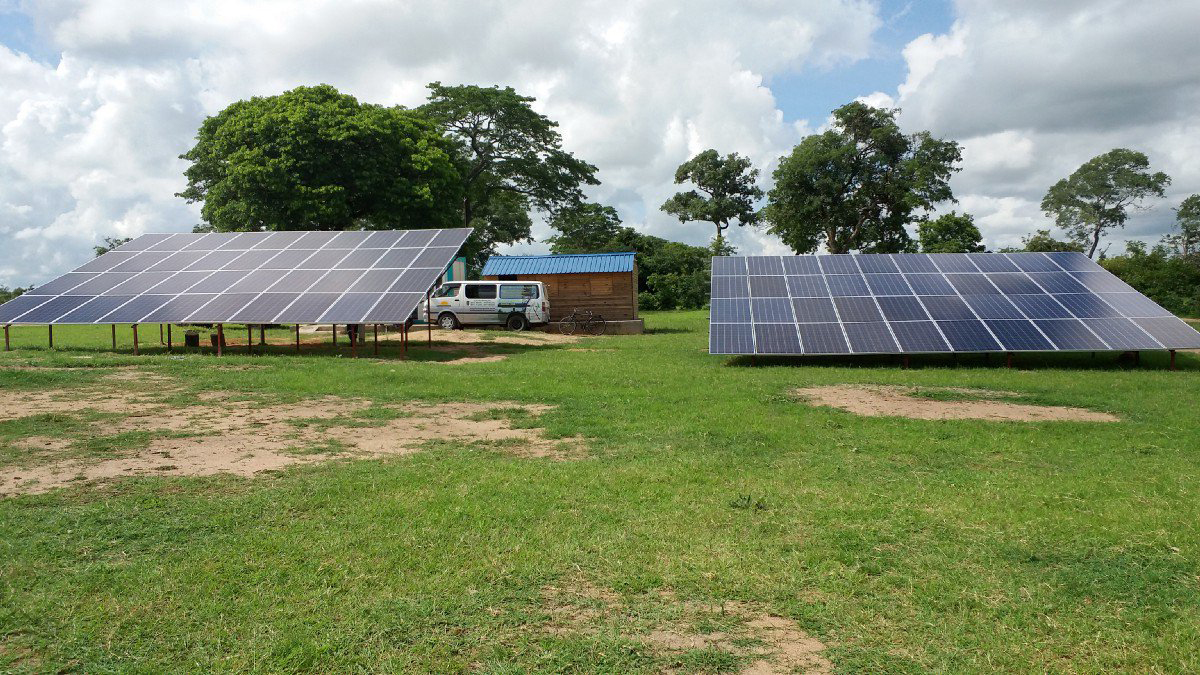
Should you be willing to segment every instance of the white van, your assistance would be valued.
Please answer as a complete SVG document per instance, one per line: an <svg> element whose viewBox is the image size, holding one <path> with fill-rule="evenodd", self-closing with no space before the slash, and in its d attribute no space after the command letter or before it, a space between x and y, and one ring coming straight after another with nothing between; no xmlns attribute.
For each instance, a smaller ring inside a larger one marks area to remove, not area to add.
<svg viewBox="0 0 1200 675"><path fill-rule="evenodd" d="M519 331L549 322L549 302L543 282L533 281L458 281L444 283L431 296L431 308L428 316L443 329L452 329L467 325L502 325L511 330ZM426 318L424 305L418 309L420 318Z"/></svg>

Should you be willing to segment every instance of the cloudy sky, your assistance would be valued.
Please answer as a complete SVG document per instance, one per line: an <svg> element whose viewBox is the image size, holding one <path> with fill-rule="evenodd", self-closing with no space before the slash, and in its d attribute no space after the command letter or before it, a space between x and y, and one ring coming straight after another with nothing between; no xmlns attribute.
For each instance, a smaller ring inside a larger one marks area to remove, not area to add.
<svg viewBox="0 0 1200 675"><path fill-rule="evenodd" d="M184 186L182 160L202 119L238 99L324 82L372 103L420 105L426 82L505 84L538 98L537 109L560 122L566 148L598 166L603 183L589 196L617 207L627 223L650 233L699 244L712 237L707 224L680 224L659 211L679 162L708 147L747 154L763 171L765 188L776 161L804 136L825 124L830 110L855 98L902 108L901 125L963 142L964 170L953 180L959 208L975 215L990 247L1017 244L1021 235L1050 225L1037 206L1047 187L1093 156L1119 145L1140 150L1174 179L1168 197L1134 218L1121 236L1153 241L1172 226L1172 208L1186 195L1200 191L1200 50L1194 49L1200 2L1184 0L1133 3L1122 0L746 0L734 2L668 0L407 2L356 0L268 0L257 2L161 0L0 0L0 285L38 283L88 259L91 246L105 236L188 230L198 222L198 210L172 195ZM788 252L776 239L745 229L732 236L743 253Z"/></svg>

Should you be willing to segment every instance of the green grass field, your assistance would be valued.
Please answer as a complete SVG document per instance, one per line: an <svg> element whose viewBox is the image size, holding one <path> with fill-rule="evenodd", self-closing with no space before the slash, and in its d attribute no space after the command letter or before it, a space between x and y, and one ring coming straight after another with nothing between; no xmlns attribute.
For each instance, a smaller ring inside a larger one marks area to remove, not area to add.
<svg viewBox="0 0 1200 675"><path fill-rule="evenodd" d="M148 443L158 432L103 433L107 421L138 412L88 410L88 393L120 386L181 409L202 392L233 392L260 406L332 396L368 398L372 403L509 401L556 406L536 419L548 438L583 437L587 456L575 459L530 458L447 438L408 456L314 463L248 477L134 477L0 499L0 671L258 671L331 670L547 672L738 671L750 661L744 652L705 645L664 649L650 637L661 626L700 635L737 631L730 607L747 606L788 619L827 646L822 653L837 672L1196 671L1200 666L1200 358L1180 353L1178 372L1168 371L1164 354L1144 354L1139 367L1110 355L1020 356L1010 371L999 357L916 358L906 371L895 358L807 360L723 358L707 354L706 312L647 314L648 335L597 338L575 345L481 345L503 361L446 366L456 347L431 352L414 336L411 360L399 361L394 341L384 344L384 362L322 345L291 355L288 330L274 331L268 355L166 354L147 325L141 357L131 355L127 327L114 355L107 327L59 327L48 351L45 326L13 328L13 352L0 353L0 380L9 399L49 392L78 397L78 410L0 420L0 468L29 463L20 440L37 435L64 440L59 457L100 458ZM1080 407L1117 414L1119 423L943 421L861 416L800 402L790 392L797 387L846 384L907 385L931 391L930 400L957 400L940 386L1015 391L1023 403ZM557 599L560 589L576 589L574 601Z"/></svg>

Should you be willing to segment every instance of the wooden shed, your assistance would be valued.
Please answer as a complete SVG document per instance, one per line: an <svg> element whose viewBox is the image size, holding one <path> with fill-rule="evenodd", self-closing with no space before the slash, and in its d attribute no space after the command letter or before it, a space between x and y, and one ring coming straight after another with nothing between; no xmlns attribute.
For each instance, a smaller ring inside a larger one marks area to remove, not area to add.
<svg viewBox="0 0 1200 675"><path fill-rule="evenodd" d="M641 323L638 316L637 277L635 254L631 252L616 253L526 256L491 256L482 269L482 278L486 280L527 280L540 281L545 284L551 305L551 321L556 322L572 312L573 308L589 309L601 315L608 321Z"/></svg>

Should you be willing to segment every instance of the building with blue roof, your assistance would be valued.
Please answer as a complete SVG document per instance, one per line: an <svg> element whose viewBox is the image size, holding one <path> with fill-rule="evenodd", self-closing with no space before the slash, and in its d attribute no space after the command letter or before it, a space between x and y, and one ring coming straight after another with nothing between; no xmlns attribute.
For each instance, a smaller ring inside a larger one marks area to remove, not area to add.
<svg viewBox="0 0 1200 675"><path fill-rule="evenodd" d="M612 253L521 256L492 256L485 263L481 275L484 280L521 280L540 281L545 285L550 303L550 321L556 322L576 309L588 309L603 316L608 322L627 322L634 325L625 326L621 332L641 332L641 321L638 316L637 295L638 291L636 258L634 252L616 252Z"/></svg>

